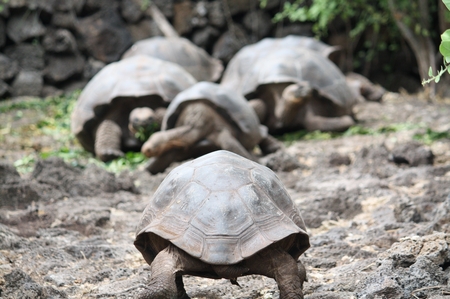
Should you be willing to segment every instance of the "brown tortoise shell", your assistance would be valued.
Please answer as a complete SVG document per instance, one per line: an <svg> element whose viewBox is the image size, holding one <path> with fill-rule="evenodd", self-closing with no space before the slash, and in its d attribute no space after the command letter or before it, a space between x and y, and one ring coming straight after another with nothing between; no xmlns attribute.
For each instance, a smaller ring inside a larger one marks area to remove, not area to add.
<svg viewBox="0 0 450 299"><path fill-rule="evenodd" d="M94 128L102 121L104 116L111 107L125 100L130 111L136 107L147 106L151 108L155 108L168 105L179 92L195 84L196 80L186 71L176 64L158 59L142 55L138 55L107 65L89 81L79 96L71 116L71 131L76 135L83 147L92 152L94 144ZM129 118L128 114L124 112L123 117Z"/></svg>
<svg viewBox="0 0 450 299"><path fill-rule="evenodd" d="M171 243L193 256L207 263L218 265L228 265L238 263L277 241L296 260L309 246L309 240L303 220L297 208L276 174L266 167L228 151L220 150L208 154L179 166L171 171L158 188L145 209L137 230L135 245L143 255L146 261L150 264L159 252Z"/></svg>
<svg viewBox="0 0 450 299"><path fill-rule="evenodd" d="M157 36L136 42L129 50L124 53L123 58L130 57L137 55L146 55L175 63L181 66L191 74L197 81L217 81L220 77L223 70L223 66L221 61L212 57L204 50L185 38L179 37L165 37Z"/></svg>

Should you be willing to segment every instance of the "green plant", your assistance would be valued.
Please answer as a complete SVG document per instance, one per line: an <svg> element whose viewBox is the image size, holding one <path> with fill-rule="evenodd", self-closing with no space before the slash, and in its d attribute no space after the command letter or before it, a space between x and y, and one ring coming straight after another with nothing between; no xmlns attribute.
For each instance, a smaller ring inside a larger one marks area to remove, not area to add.
<svg viewBox="0 0 450 299"><path fill-rule="evenodd" d="M135 137L142 142L143 142L147 141L152 134L158 129L159 125L156 123L152 123L152 124L146 127L140 127L136 133L135 132Z"/></svg>
<svg viewBox="0 0 450 299"><path fill-rule="evenodd" d="M445 131L439 132L440 131L435 131L429 128L427 128L425 133L418 133L413 136L413 139L421 142L426 144L430 144L437 140L444 139L444 138L449 139L450 139L450 133L449 131Z"/></svg>
<svg viewBox="0 0 450 299"><path fill-rule="evenodd" d="M439 47L439 51L443 57L443 65L436 75L432 74L434 73L431 65L428 72L429 79L425 79L422 81L422 85L425 85L431 82L439 83L440 79L446 72L450 72L450 68L449 70L450 64L450 29L447 29L441 36L441 42ZM450 11L450 0L442 0L448 11Z"/></svg>

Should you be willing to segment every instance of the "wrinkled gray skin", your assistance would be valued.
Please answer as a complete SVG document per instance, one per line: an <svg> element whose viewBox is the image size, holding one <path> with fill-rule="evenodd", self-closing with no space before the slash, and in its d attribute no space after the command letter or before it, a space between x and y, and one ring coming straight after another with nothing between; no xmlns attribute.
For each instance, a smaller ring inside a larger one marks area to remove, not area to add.
<svg viewBox="0 0 450 299"><path fill-rule="evenodd" d="M298 260L299 256L310 247L309 237L299 211L276 174L268 168L229 151L218 150L178 166L169 173L149 201L138 225L134 244L151 268L149 283L138 298L145 299L189 299L183 286L182 275L191 275L215 279L226 278L236 285L238 277L255 274L262 275L275 279L279 287L281 299L303 299L302 289L306 276L305 268Z"/></svg>

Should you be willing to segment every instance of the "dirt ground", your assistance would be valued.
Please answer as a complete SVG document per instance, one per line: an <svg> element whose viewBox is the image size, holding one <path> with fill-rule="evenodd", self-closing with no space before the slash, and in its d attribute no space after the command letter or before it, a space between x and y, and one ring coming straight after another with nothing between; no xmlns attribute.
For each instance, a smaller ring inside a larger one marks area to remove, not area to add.
<svg viewBox="0 0 450 299"><path fill-rule="evenodd" d="M414 140L413 136L428 136L433 132L448 132L450 128L450 102L427 103L414 97L388 93L382 103L366 102L354 107L360 128L372 134L354 134L326 140L303 140L287 145L286 150L261 159L261 163L275 169L301 211L310 235L311 247L300 258L306 267L308 280L304 286L305 299L362 298L366 299L385 298L450 298L450 139L444 138L425 143ZM0 298L134 298L146 284L150 269L133 245L135 229L147 201L173 166L163 174L151 175L142 170L127 171L114 175L93 164L83 169L73 167L56 158L39 161L32 172L26 175L19 175L11 163L27 149L7 139L1 147L4 161L0 163ZM227 281L188 277L184 279L186 289L191 298L244 298L261 299L280 298L274 280L259 276L238 278L239 287Z"/></svg>

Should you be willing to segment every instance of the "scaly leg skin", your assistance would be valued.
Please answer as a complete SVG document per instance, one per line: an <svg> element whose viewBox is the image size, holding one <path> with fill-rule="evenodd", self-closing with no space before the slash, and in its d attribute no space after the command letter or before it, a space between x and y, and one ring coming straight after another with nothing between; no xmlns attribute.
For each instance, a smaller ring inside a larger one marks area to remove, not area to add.
<svg viewBox="0 0 450 299"><path fill-rule="evenodd" d="M283 147L282 143L272 136L271 135L267 135L259 144L259 146L263 155L267 155L271 153L273 153L283 148Z"/></svg>
<svg viewBox="0 0 450 299"><path fill-rule="evenodd" d="M304 125L307 130L310 131L318 130L323 131L343 131L347 129L351 126L355 124L353 118L347 115L339 117L324 117L315 115L310 111L308 111L304 120Z"/></svg>
<svg viewBox="0 0 450 299"><path fill-rule="evenodd" d="M185 290L182 278L182 274L187 273L211 273L212 271L211 265L209 265L193 257L171 244L158 253L150 266L151 274L149 280L149 285L138 295L137 299L190 299Z"/></svg>
<svg viewBox="0 0 450 299"><path fill-rule="evenodd" d="M303 267L298 266L293 257L279 247L273 246L266 249L257 254L247 262L252 274L257 274L276 279L280 293L280 299L302 299L304 298L302 289L306 274ZM266 262L261 263L262 259Z"/></svg>
<svg viewBox="0 0 450 299"><path fill-rule="evenodd" d="M122 130L118 124L111 120L105 120L101 122L96 131L95 138L95 154L101 161L106 162L115 159L124 155L124 154L121 150L121 146Z"/></svg>
<svg viewBox="0 0 450 299"><path fill-rule="evenodd" d="M256 157L254 157L251 153L247 151L241 143L232 135L228 129L224 129L219 132L214 133L207 137L207 139L216 144L219 148L233 152L253 161L257 161Z"/></svg>
<svg viewBox="0 0 450 299"><path fill-rule="evenodd" d="M166 168L170 166L171 163L178 160L183 151L182 149L173 149L168 151L167 151L160 155L161 156L156 156L151 158L146 165L145 169L151 173L152 174L156 174L162 172L164 172Z"/></svg>
<svg viewBox="0 0 450 299"><path fill-rule="evenodd" d="M150 267L151 269L151 275L149 279L149 283L145 290L140 293L137 298L140 299L174 299L189 298L184 296L186 294L182 283L176 276L178 266L178 258L171 249L171 245L157 254Z"/></svg>

